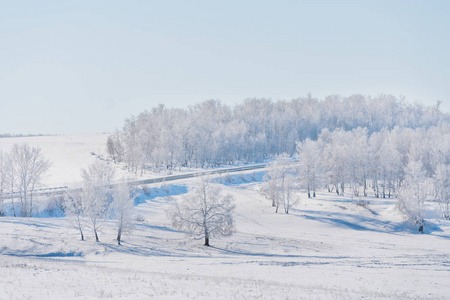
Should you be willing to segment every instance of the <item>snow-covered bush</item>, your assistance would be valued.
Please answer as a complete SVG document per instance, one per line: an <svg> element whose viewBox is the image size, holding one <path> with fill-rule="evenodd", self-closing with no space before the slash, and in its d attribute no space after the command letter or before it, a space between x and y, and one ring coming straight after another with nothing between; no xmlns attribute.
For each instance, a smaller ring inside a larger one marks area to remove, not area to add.
<svg viewBox="0 0 450 300"><path fill-rule="evenodd" d="M46 205L42 213L47 216L52 217L60 217L64 216L65 212L65 210L64 197L60 196L54 196L47 199Z"/></svg>

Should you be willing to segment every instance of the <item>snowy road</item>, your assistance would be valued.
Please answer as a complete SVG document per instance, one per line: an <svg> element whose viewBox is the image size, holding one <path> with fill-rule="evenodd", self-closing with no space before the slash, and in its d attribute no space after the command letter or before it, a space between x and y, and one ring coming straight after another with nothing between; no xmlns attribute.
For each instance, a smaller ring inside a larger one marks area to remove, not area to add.
<svg viewBox="0 0 450 300"><path fill-rule="evenodd" d="M260 169L264 169L268 164L258 164L254 165L237 167L217 169L199 172L167 176L155 178L139 180L135 181L130 181L129 184L136 186L165 182L186 179L192 178L200 176L209 175L229 173L235 173L254 170ZM48 196L61 195L70 191L75 190L66 186L62 187L55 187L39 189L35 190L33 194L35 196ZM10 199L12 195L8 194L4 194L2 199ZM110 187L118 186L115 184ZM16 192L16 197L17 197L18 192Z"/></svg>
<svg viewBox="0 0 450 300"><path fill-rule="evenodd" d="M238 167L219 169L214 169L214 170L198 172L185 174L168 176L157 178L149 179L134 181L130 182L130 184L135 185L141 185L157 183L177 180L184 179L192 178L200 176L209 175L229 173L234 173L255 170L259 169L263 169L269 164L258 164L256 165L252 165L248 166Z"/></svg>

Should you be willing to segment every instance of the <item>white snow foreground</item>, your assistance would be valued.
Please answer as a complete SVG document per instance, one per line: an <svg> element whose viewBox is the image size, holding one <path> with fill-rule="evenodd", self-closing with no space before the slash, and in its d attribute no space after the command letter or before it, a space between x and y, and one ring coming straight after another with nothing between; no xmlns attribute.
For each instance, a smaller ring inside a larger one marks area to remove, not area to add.
<svg viewBox="0 0 450 300"><path fill-rule="evenodd" d="M183 197L185 187L171 186L153 190L148 198L137 206L136 214L142 217L136 222L132 234L123 236L122 246L117 246L113 222L107 223L100 233L100 243L96 243L92 232L86 231L86 241L80 241L78 232L63 218L0 218L0 299L90 299L94 298L161 299L349 299L363 298L378 299L444 299L450 295L450 262L449 258L450 222L434 220L435 225L425 229L426 234L419 234L409 229L395 209L395 200L370 198L370 210L354 204L350 198L319 191L316 199L309 199L302 192L300 202L287 214L275 214L270 202L259 194L260 183L244 183L253 176L249 174L243 180L223 186L224 192L229 193L235 198L236 212L236 232L233 236L220 239L210 239L211 247L205 247L202 240L195 240L171 228L166 213L173 201L163 196L166 192L171 195L181 193L171 198Z"/></svg>

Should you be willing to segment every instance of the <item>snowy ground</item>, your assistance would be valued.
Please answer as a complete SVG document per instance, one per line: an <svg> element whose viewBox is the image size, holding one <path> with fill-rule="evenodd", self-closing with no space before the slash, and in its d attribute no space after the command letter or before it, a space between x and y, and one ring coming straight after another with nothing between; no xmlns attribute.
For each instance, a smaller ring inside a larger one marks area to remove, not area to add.
<svg viewBox="0 0 450 300"><path fill-rule="evenodd" d="M204 298L243 299L247 298L278 299L368 298L373 299L444 299L450 295L450 269L449 248L450 224L443 222L427 227L427 234L418 234L407 226L393 208L393 200L373 200L369 210L356 205L348 198L321 193L311 201L303 196L290 215L276 214L268 202L260 197L257 191L259 183L237 184L225 186L226 191L234 195L237 208L236 222L237 232L232 237L212 240L212 247L204 247L200 240L192 240L181 233L171 229L165 212L170 206L171 200L163 196L169 194L182 196L188 190L181 184L150 189L150 194L139 199L148 199L137 206L137 214L141 217L132 234L125 236L122 246L116 246L112 224L105 224L100 236L101 242L96 244L91 233L87 233L87 241L80 241L77 233L64 218L17 219L0 218L1 249L0 264L0 294L2 299L69 298L159 298Z"/></svg>
<svg viewBox="0 0 450 300"><path fill-rule="evenodd" d="M51 136L21 137L0 138L0 149L6 152L10 151L13 145L26 143L33 147L39 147L46 159L51 162L51 166L49 170L42 179L41 186L50 187L69 186L81 180L81 169L85 168L96 160L99 156L106 157L106 143L108 135L104 134L98 134L96 135L83 135Z"/></svg>
<svg viewBox="0 0 450 300"><path fill-rule="evenodd" d="M45 188L62 187L67 186L71 188L76 187L81 180L81 171L97 160L110 160L109 156L106 152L106 142L109 134L96 134L92 135L73 135L20 137L0 138L0 150L7 152L11 150L14 144L22 144L26 143L33 147L37 147L41 148L42 153L46 159L50 161L51 165L49 170L43 177L39 183L39 188ZM124 163L114 164L116 176L115 177L116 181L120 181L125 178L127 180L139 180L163 177L164 176L181 174L204 171L204 169L189 168L175 169L168 170L164 168L158 169L150 168L141 173L140 171L136 174L128 171Z"/></svg>
<svg viewBox="0 0 450 300"><path fill-rule="evenodd" d="M244 176L223 176L223 190L235 196L236 212L236 233L231 237L211 240L212 247L204 247L201 240L194 240L172 229L165 213L173 200L164 196L182 197L193 183L190 179L160 186L148 186L137 201L136 214L139 218L132 233L123 237L123 245L117 247L112 223L105 223L100 234L100 243L96 243L91 232L86 231L87 241L81 241L76 230L72 228L65 218L0 218L0 299L90 299L94 298L167 299L348 299L450 299L450 223L435 219L432 205L428 209L430 218L424 234L419 234L405 223L395 208L395 200L369 198L369 209L356 205L351 198L323 192L318 193L317 199L309 199L300 191L300 200L289 215L275 213L269 202L258 194L262 173L249 172Z"/></svg>

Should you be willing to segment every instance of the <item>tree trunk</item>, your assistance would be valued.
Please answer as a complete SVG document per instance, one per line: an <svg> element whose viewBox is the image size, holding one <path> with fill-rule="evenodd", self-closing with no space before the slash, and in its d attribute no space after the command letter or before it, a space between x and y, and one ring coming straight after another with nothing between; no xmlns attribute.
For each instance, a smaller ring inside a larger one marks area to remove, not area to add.
<svg viewBox="0 0 450 300"><path fill-rule="evenodd" d="M96 241L97 242L99 242L98 233L97 235L97 230L94 230Z"/></svg>
<svg viewBox="0 0 450 300"><path fill-rule="evenodd" d="M363 191L364 197L367 197L367 181L368 180L364 179L364 193Z"/></svg>
<svg viewBox="0 0 450 300"><path fill-rule="evenodd" d="M14 182L12 178L11 181L11 199L12 209L14 217L16 217L16 213L14 203Z"/></svg>
<svg viewBox="0 0 450 300"><path fill-rule="evenodd" d="M206 246L210 246L209 241L209 236L205 235L205 241L204 245Z"/></svg>
<svg viewBox="0 0 450 300"><path fill-rule="evenodd" d="M378 198L379 198L380 195L379 190L378 178L377 176L374 188L375 194L377 199Z"/></svg>
<svg viewBox="0 0 450 300"><path fill-rule="evenodd" d="M31 191L30 196L30 204L29 213L29 217L32 217L32 213L33 201L33 191Z"/></svg>
<svg viewBox="0 0 450 300"><path fill-rule="evenodd" d="M12 206L13 216L16 217L16 213L14 203L14 198L12 194L11 198L11 202Z"/></svg>
<svg viewBox="0 0 450 300"><path fill-rule="evenodd" d="M119 229L118 231L117 242L118 240L118 245L121 245L121 229Z"/></svg>

